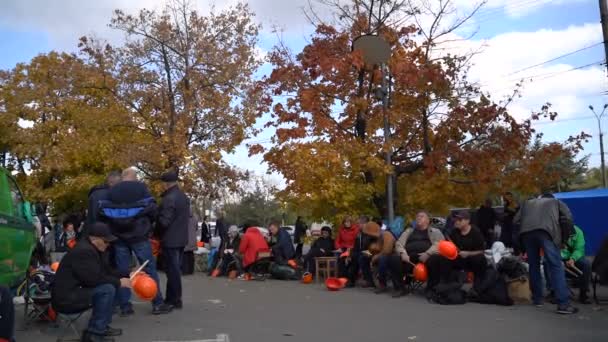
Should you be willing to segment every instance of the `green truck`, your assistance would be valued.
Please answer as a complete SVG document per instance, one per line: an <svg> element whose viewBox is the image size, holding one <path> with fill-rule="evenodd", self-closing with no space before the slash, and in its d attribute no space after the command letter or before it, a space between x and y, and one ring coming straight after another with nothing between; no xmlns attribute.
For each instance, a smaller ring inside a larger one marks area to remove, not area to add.
<svg viewBox="0 0 608 342"><path fill-rule="evenodd" d="M19 285L25 277L29 266L32 253L36 243L36 230L33 223L31 207L30 203L26 202L15 180L6 169L0 167L0 285L6 286L11 288Z"/></svg>

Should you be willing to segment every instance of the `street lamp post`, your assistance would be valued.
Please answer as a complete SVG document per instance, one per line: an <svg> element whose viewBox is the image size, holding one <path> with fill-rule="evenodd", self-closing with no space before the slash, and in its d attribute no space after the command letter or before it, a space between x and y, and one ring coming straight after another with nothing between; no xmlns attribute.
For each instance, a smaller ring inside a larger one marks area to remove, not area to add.
<svg viewBox="0 0 608 342"><path fill-rule="evenodd" d="M602 118L605 113L607 108L608 108L608 104L605 104L602 111L599 115L595 112L594 107L590 104L589 108L593 113L597 120L598 124L600 144L601 164L601 169L602 185L605 189L607 184L605 169L604 147L603 144L603 133L601 123Z"/></svg>
<svg viewBox="0 0 608 342"><path fill-rule="evenodd" d="M384 132L384 137L386 148L385 162L388 168L391 170L387 176L386 184L387 216L388 224L391 225L394 219L394 203L393 196L394 178L392 170L392 148L390 148L390 122L388 112L389 95L388 86L389 71L387 64L391 54L391 47L381 36L368 34L360 36L353 41L352 47L353 51L361 51L365 63L370 66L380 66L382 71L382 86L375 92L378 99L382 100L383 110Z"/></svg>

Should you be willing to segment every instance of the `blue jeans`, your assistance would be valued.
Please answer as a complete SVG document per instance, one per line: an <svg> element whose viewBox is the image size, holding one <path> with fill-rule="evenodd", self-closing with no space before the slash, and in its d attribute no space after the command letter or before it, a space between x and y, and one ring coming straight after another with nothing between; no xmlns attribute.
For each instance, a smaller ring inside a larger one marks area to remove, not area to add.
<svg viewBox="0 0 608 342"><path fill-rule="evenodd" d="M579 295L585 299L591 283L591 276L592 274L591 265L588 260L584 257L583 257L576 261L575 262L575 266L582 271L582 276L576 277L575 282L579 289ZM552 285L551 278L547 271L548 269L547 263L545 261L544 266L546 285L547 290L551 291L553 290Z"/></svg>
<svg viewBox="0 0 608 342"><path fill-rule="evenodd" d="M122 241L117 241L114 246L114 255L117 268L122 276L126 277L130 274L131 253L134 253L140 264L147 260L149 262L144 269L145 274L146 273L156 281L158 289L157 294L152 302L153 306L157 306L163 303L163 298L160 289L159 277L156 268L156 261L152 253L150 242L146 240L138 243L128 244ZM131 296L131 290L127 288L122 288L118 290L118 300L121 310L128 310L131 306L130 300Z"/></svg>
<svg viewBox="0 0 608 342"><path fill-rule="evenodd" d="M113 284L102 284L94 288L92 302L92 314L89 321L88 328L88 332L99 335L103 335L106 331L112 319L113 309L113 305L116 289Z"/></svg>
<svg viewBox="0 0 608 342"><path fill-rule="evenodd" d="M166 296L166 303L174 305L182 302L181 266L184 248L168 248L162 247L162 253L164 260L167 279Z"/></svg>
<svg viewBox="0 0 608 342"><path fill-rule="evenodd" d="M560 249L553 241L549 234L542 230L536 230L522 235L523 244L528 257L531 291L532 289L532 299L535 304L539 304L543 302L543 286L540 265L541 260L540 251L543 248L545 261L548 273L551 279L553 289L559 306L565 306L569 304L569 291L566 283L564 266L561 259Z"/></svg>

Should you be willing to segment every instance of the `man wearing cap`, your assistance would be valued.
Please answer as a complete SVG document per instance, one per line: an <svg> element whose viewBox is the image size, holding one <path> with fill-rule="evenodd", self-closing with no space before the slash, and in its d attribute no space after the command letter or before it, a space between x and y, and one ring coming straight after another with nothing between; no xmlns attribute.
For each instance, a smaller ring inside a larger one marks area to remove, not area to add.
<svg viewBox="0 0 608 342"><path fill-rule="evenodd" d="M160 238L161 242L162 253L166 267L167 283L165 297L165 304L177 309L181 309L183 305L182 300L181 267L184 248L188 242L188 230L190 211L190 202L188 198L177 183L178 179L178 174L176 170L171 170L161 176L165 191L163 192L158 214L155 234Z"/></svg>
<svg viewBox="0 0 608 342"><path fill-rule="evenodd" d="M107 341L114 341L110 336L117 336L122 334L121 329L114 329L109 326L112 320L113 304L117 288L131 288L130 278L120 277L119 273L111 269L109 265L102 256L111 243L117 239L111 232L109 227L105 223L98 222L89 227L89 236L81 241L64 256L56 273L54 285L52 289L52 306L57 312L67 314L79 313L91 308L92 312L87 329L83 334L82 341L90 342Z"/></svg>
<svg viewBox="0 0 608 342"><path fill-rule="evenodd" d="M487 267L487 262L484 255L485 240L484 236L478 228L472 226L470 222L470 215L468 211L464 210L453 215L455 228L450 235L450 240L455 244L459 251L458 257L453 261L441 256L440 267L440 272L441 276L448 277L454 269L463 270L469 272L473 272L475 280L480 280L484 277Z"/></svg>

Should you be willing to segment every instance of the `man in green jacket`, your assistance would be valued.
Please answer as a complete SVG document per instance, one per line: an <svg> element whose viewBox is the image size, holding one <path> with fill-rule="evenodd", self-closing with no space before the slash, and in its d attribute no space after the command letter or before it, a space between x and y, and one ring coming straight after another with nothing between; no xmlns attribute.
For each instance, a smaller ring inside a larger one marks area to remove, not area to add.
<svg viewBox="0 0 608 342"><path fill-rule="evenodd" d="M576 273L575 267L581 271L582 271L582 275L578 277L577 282L579 289L579 302L582 304L590 304L590 301L588 297L588 292L591 279L591 265L585 256L585 240L583 231L576 225L574 227L575 232L567 241L564 245L561 251L561 256L566 267ZM547 288L551 289L551 282L546 272Z"/></svg>

